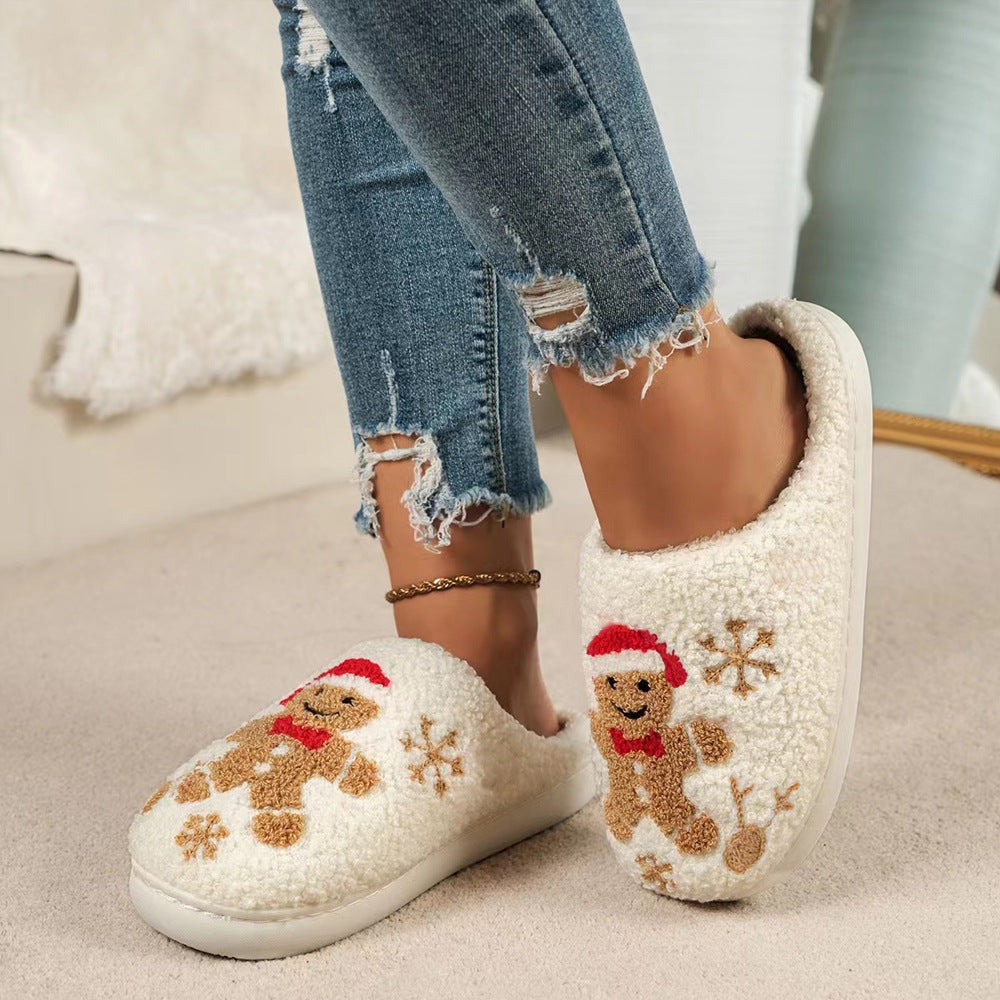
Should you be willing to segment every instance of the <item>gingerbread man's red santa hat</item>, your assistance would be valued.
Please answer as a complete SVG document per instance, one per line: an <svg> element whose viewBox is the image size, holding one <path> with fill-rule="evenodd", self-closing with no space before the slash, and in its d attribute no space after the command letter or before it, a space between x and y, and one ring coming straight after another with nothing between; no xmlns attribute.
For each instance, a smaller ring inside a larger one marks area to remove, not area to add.
<svg viewBox="0 0 1000 1000"><path fill-rule="evenodd" d="M655 651L663 662L665 678L672 687L677 688L686 682L687 673L676 653L666 649L666 645L653 632L634 628L621 624L610 624L605 626L591 639L585 651L591 656L599 656L627 651L637 651L642 652Z"/></svg>
<svg viewBox="0 0 1000 1000"><path fill-rule="evenodd" d="M378 664L368 658L351 658L343 661L317 675L307 684L300 687L280 701L282 705L287 704L306 688L328 677L340 678L363 693L370 696L378 694L380 689L388 688L390 681Z"/></svg>

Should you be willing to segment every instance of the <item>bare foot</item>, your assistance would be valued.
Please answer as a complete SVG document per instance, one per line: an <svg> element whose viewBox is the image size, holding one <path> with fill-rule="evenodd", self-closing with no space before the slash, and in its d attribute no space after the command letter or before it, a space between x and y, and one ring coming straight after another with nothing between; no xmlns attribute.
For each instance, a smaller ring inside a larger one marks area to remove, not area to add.
<svg viewBox="0 0 1000 1000"><path fill-rule="evenodd" d="M552 368L552 379L567 416L606 544L614 548L635 551L659 549L746 525L768 507L787 482L802 457L808 423L802 385L797 371L778 347L764 339L741 339L728 328L710 304L701 314L711 325L711 344L697 354L691 349L676 352L654 376L645 398L639 397L646 374L643 362L627 377L599 387L585 382L576 368Z"/></svg>
<svg viewBox="0 0 1000 1000"><path fill-rule="evenodd" d="M537 646L537 591L519 585L478 585L413 596L393 604L397 632L401 637L418 638L438 644L469 663L483 679L501 706L526 728L546 737L559 731L559 721L543 681ZM413 463L409 460L380 461L375 467L375 497L379 512L380 535L392 588L439 577L497 571L525 571L534 567L530 518L508 517L504 523L490 516L476 524L453 527L450 544L432 554L415 538L401 496L413 483ZM414 439L397 435L369 442L375 450L408 447ZM482 511L471 510L468 521L475 522Z"/></svg>
<svg viewBox="0 0 1000 1000"><path fill-rule="evenodd" d="M537 616L534 591L518 586L493 586L485 585L433 593L408 599L394 606L397 632L402 637L414 637L437 643L468 662L484 680L502 707L526 728L545 736L558 732L559 722L542 677L537 645ZM452 533L453 540L460 535L460 530ZM456 572L474 572L467 567Z"/></svg>

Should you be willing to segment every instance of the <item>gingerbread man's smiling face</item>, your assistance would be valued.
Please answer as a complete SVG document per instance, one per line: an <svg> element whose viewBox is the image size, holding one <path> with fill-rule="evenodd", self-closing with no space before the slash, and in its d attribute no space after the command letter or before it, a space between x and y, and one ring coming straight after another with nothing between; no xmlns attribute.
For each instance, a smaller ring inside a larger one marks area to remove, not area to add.
<svg viewBox="0 0 1000 1000"><path fill-rule="evenodd" d="M355 729L364 725L377 715L379 708L376 702L363 696L355 688L321 683L316 683L305 687L293 695L285 704L295 723L303 727L330 731Z"/></svg>
<svg viewBox="0 0 1000 1000"><path fill-rule="evenodd" d="M653 672L631 671L600 675L594 678L594 683L598 714L604 724L610 729L619 729L628 738L640 738L651 730L657 730L667 725L672 710L673 690L662 670Z"/></svg>

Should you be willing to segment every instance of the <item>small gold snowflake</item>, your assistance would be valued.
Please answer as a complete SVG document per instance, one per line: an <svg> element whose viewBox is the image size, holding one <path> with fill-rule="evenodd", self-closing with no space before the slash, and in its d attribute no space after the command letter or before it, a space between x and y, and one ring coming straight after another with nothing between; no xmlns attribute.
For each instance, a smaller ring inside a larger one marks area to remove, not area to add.
<svg viewBox="0 0 1000 1000"><path fill-rule="evenodd" d="M734 619L726 622L726 628L732 638L732 648L728 649L717 646L714 635L698 641L705 650L723 655L725 659L721 662L704 670L704 679L711 684L719 684L724 673L731 667L735 668L736 682L732 690L744 699L756 688L748 682L746 675L747 668L757 669L764 680L780 674L774 664L767 661L751 659L752 654L763 648L774 648L774 632L770 630L758 629L757 638L747 650L742 648L742 634L747 626L747 621Z"/></svg>
<svg viewBox="0 0 1000 1000"><path fill-rule="evenodd" d="M421 718L421 742L415 741L408 731L400 741L407 753L415 751L423 755L419 761L408 765L411 780L423 785L428 771L433 771L435 778L433 787L437 797L443 797L449 787L444 777L447 772L456 777L464 774L463 759L459 756L448 756L444 751L457 749L457 730L450 730L440 741L434 741L431 737L431 732L435 722L424 714Z"/></svg>
<svg viewBox="0 0 1000 1000"><path fill-rule="evenodd" d="M206 815L194 814L188 816L181 831L175 836L175 841L183 850L183 857L185 861L196 858L200 849L204 860L215 860L217 853L217 842L229 835L229 831L221 824L221 817L217 812Z"/></svg>
<svg viewBox="0 0 1000 1000"><path fill-rule="evenodd" d="M668 863L660 863L653 853L638 855L635 860L640 869L640 876L643 882L649 882L658 892L665 893L671 889L676 889L676 884L673 879L668 879L666 876L672 873L672 865Z"/></svg>

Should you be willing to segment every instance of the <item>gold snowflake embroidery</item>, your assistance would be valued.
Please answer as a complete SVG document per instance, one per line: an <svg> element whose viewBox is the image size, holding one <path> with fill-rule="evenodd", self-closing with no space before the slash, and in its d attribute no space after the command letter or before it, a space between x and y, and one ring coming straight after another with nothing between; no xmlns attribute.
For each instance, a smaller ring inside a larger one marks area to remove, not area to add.
<svg viewBox="0 0 1000 1000"><path fill-rule="evenodd" d="M433 771L435 778L433 787L437 797L443 797L449 786L444 776L447 772L456 777L464 774L463 759L459 756L449 756L444 751L457 749L457 730L450 730L440 741L434 741L431 737L431 732L435 722L424 714L421 718L421 742L415 741L408 731L400 740L406 752L418 752L423 755L419 761L408 765L411 780L423 785L428 771Z"/></svg>
<svg viewBox="0 0 1000 1000"><path fill-rule="evenodd" d="M757 669L764 680L780 674L774 664L767 661L752 659L752 654L763 648L774 648L774 632L770 630L758 629L757 638L748 649L743 649L742 633L747 627L747 621L734 619L726 622L726 628L732 638L732 649L720 648L716 643L714 635L698 641L705 650L723 655L725 659L721 662L704 670L704 679L711 684L718 684L725 673L731 666L736 670L736 683L732 690L744 699L756 688L748 682L746 675L747 668Z"/></svg>
<svg viewBox="0 0 1000 1000"><path fill-rule="evenodd" d="M204 860L215 860L217 853L217 842L229 835L229 831L221 824L221 817L217 812L206 815L194 814L188 816L181 831L175 836L175 841L183 850L183 857L185 861L196 858L200 849Z"/></svg>
<svg viewBox="0 0 1000 1000"><path fill-rule="evenodd" d="M640 869L640 876L643 882L648 882L659 892L665 893L670 889L676 889L676 885L673 879L668 879L666 876L672 873L673 869L671 863L660 863L653 853L638 855L635 860Z"/></svg>

